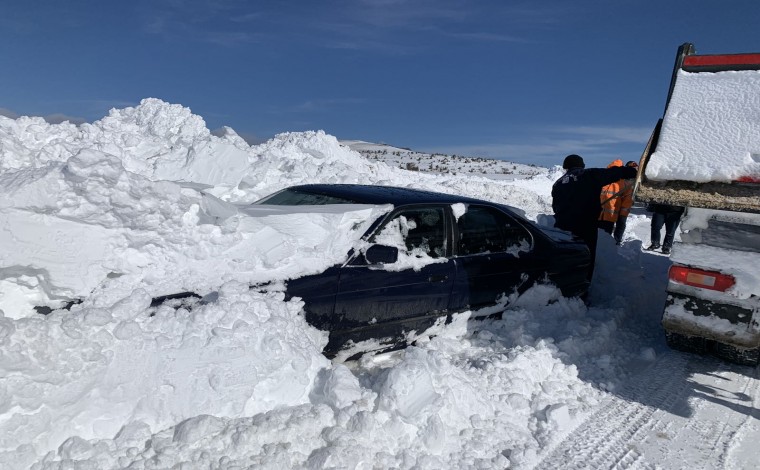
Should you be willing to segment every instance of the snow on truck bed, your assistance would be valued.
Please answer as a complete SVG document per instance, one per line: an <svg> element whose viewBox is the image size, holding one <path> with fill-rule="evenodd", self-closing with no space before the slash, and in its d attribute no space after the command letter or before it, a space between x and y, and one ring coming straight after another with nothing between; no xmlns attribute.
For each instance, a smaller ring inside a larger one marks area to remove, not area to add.
<svg viewBox="0 0 760 470"><path fill-rule="evenodd" d="M679 69L672 96L665 115L657 148L650 158L646 170L646 178L655 181L679 180L698 182L730 182L745 177L760 178L760 71L755 70L689 73Z"/></svg>

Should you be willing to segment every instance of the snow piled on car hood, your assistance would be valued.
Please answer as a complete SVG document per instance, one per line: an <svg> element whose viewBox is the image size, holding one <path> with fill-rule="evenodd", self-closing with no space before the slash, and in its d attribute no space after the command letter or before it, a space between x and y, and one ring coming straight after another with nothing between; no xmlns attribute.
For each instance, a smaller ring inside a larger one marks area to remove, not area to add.
<svg viewBox="0 0 760 470"><path fill-rule="evenodd" d="M328 336L305 323L298 298L285 302L280 281L320 270L345 258L347 248L386 207L349 206L333 211L253 214L238 207L289 185L305 183L371 183L449 191L518 206L535 220L549 213L551 174L511 183L473 177L423 175L371 163L322 132L284 133L261 145L249 147L230 129L222 138L210 135L202 119L183 107L148 98L137 107L112 111L104 120L76 127L66 123L52 126L34 118L0 119L0 373L0 468L150 468L186 465L226 468L251 465L264 468L377 466L411 468L530 466L545 449L571 429L597 401L597 387L610 389L629 372L641 345L611 339L627 310L659 299L651 294L594 313L577 299L564 299L552 286L537 286L512 306L505 321L486 321L474 332L464 313L430 339L421 336L416 348L354 364L332 363L320 353ZM151 296L179 291L216 292L213 303L171 301L157 308L150 306ZM32 313L31 305L59 306L71 297L84 299L81 304L43 316ZM596 360L581 380L575 365ZM610 300L619 292L613 285L603 293ZM604 259L617 260L613 244ZM251 291L249 283L272 283Z"/></svg>
<svg viewBox="0 0 760 470"><path fill-rule="evenodd" d="M331 212L301 214L287 213L251 215L240 213L235 206L171 181L155 181L125 169L117 157L100 151L84 149L62 163L51 163L44 167L19 169L0 175L3 196L0 203L0 245L13 248L1 253L0 306L7 316L17 318L33 314L32 305L58 307L66 300L90 298L98 290L97 305L109 304L139 287L155 297L185 291L207 293L229 280L252 283L286 279L323 270L344 260L349 250L377 216L388 209L369 206L333 207Z"/></svg>

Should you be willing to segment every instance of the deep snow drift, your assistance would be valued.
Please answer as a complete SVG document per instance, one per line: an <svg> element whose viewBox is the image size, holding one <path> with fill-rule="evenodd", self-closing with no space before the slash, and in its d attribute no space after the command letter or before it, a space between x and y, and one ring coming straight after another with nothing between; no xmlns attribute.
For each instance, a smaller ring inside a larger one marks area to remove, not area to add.
<svg viewBox="0 0 760 470"><path fill-rule="evenodd" d="M346 363L328 361L320 352L328 337L303 321L300 301L284 302L280 281L319 270L341 260L372 218L388 207L356 206L306 216L298 212L252 213L239 208L286 186L308 182L389 184L452 192L514 205L536 221L550 221L550 187L561 171L557 168L515 181L499 181L476 176L431 175L405 171L365 159L322 132L281 134L263 145L248 147L231 129L221 138L210 135L201 118L182 107L148 98L137 107L113 111L101 121L76 127L68 124L49 125L35 118L0 119L0 467L5 468L196 468L532 468L609 393L656 358L664 348L657 326L663 303L667 257L641 253L650 221L645 214L631 214L626 242L621 248L603 236L589 309L581 300L563 298L553 286L539 285L509 304L502 320L468 321L469 311L406 350ZM183 291L218 292L217 301L150 308L151 296ZM60 307L72 298L83 302L42 317L32 306ZM261 290L249 290L248 284L274 281Z"/></svg>

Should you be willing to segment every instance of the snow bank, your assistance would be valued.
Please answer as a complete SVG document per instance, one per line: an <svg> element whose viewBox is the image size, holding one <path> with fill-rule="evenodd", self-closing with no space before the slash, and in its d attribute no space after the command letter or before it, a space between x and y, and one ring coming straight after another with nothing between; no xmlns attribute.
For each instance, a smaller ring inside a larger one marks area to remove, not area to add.
<svg viewBox="0 0 760 470"><path fill-rule="evenodd" d="M367 206L335 207L332 213L308 214L240 214L235 207L170 181L154 181L126 170L115 156L93 150L83 150L63 163L52 163L46 167L17 170L0 175L5 196L0 203L0 244L14 248L0 253L0 309L13 318L33 314L33 305L61 306L59 299L86 299L97 289L113 293L100 299L111 303L139 286L155 296L191 290L206 293L231 279L252 283L286 279L308 272L318 272L344 259L353 244L383 210Z"/></svg>
<svg viewBox="0 0 760 470"><path fill-rule="evenodd" d="M546 211L547 203L530 191L473 176L467 179L415 174L370 162L322 132L286 133L256 147L248 147L231 129L223 139L211 135L202 119L183 107L148 98L137 107L111 111L107 118L77 128L67 124L50 125L32 118L2 119L0 169L0 244L14 248L0 253L0 309L13 318L32 314L32 305L59 307L69 300L87 298L95 289L119 292L104 302L112 303L138 285L156 296L190 289L206 293L229 279L252 282L286 278L309 271L314 272L340 261L364 225L337 239L329 232L378 215L368 210L316 220L295 216L314 225L291 235L271 233L272 220L262 221L267 227L238 215L238 208L286 186L307 183L354 183L391 184L449 191L520 206L535 216ZM307 234L325 236L320 245L330 251L304 253L297 241ZM270 271L272 257L280 257L275 277ZM292 247L287 253L274 247Z"/></svg>
<svg viewBox="0 0 760 470"><path fill-rule="evenodd" d="M247 144L230 129L222 138L212 136L201 117L192 114L188 108L150 98L142 100L139 106L122 109L112 109L108 116L91 124L85 123L77 127L67 122L59 124L48 124L41 118L22 117L15 121L7 118L0 118L0 170L36 168L55 162L64 162L84 149L97 150L116 157L128 171L153 179L169 179L177 181L195 181L215 184L247 166Z"/></svg>
<svg viewBox="0 0 760 470"><path fill-rule="evenodd" d="M3 379L2 419L0 423L0 460L6 469L19 459L27 459L42 450L55 448L70 436L86 439L116 435L126 424L138 422L156 430L163 429L189 417L207 413L222 416L252 415L279 406L305 404L318 373L329 364L319 353L327 341L326 334L309 327L298 313L301 306L298 302L284 303L281 293L260 293L249 291L247 284L228 283L221 289L217 302L192 309L164 307L149 311L150 297L140 290L108 308L85 308L73 313L59 310L46 317L40 316L13 321L0 317Z"/></svg>
<svg viewBox="0 0 760 470"><path fill-rule="evenodd" d="M455 335L441 335L422 348L410 348L390 359L391 363L367 361L361 382L342 365L325 368L317 378L309 403L295 406L281 406L251 417L228 418L222 415L198 415L154 434L144 421L133 422L108 439L87 440L78 436L69 439L43 460L47 468L126 467L139 469L184 464L226 468L249 465L265 468L328 467L355 468L359 467L408 468L476 467L497 468L534 465L540 447L548 444L559 430L569 431L586 409L596 403L595 391L578 379L575 367L564 364L555 357L556 348L544 341L510 350L492 345L500 339L497 327L490 333L488 327L469 341Z"/></svg>
<svg viewBox="0 0 760 470"><path fill-rule="evenodd" d="M505 312L504 320L467 321L468 313L403 352L364 358L350 370L338 363L324 368L317 374L307 404L273 407L262 413L229 417L221 414L197 415L159 431L142 421L134 421L112 436L93 439L71 437L32 468L148 468L187 465L229 468L250 465L262 468L382 467L387 468L533 468L545 448L550 448L573 429L599 401L602 393L595 387L613 390L620 380L632 373L629 362L642 345L631 337L631 349L623 353L624 344L617 337L626 315L622 308L614 312L588 311L580 300L565 299L551 286L536 286ZM650 362L655 351L649 349L642 352Z"/></svg>
<svg viewBox="0 0 760 470"><path fill-rule="evenodd" d="M681 180L701 182L714 181L730 182L743 177L760 177L760 71L751 70L710 73L691 73L680 70L664 120L657 148L650 158L645 175L654 180Z"/></svg>
<svg viewBox="0 0 760 470"><path fill-rule="evenodd" d="M299 301L284 302L280 281L320 270L341 260L372 220L389 207L345 206L307 213L240 207L288 185L316 182L389 184L453 192L518 206L536 220L550 214L551 173L512 183L477 177L425 175L371 163L322 132L284 133L264 144L250 148L230 129L222 139L211 135L200 118L183 107L148 98L136 107L113 111L101 121L77 127L68 124L50 125L32 118L0 119L0 390L0 468L77 468L264 467L529 468L596 404L600 388L611 390L630 373L630 361L641 357L637 335L618 341L616 333L638 307L650 309L652 286L646 286L646 295L626 302L627 291L641 286L608 287L592 295L614 307L588 310L581 301L563 298L552 286L538 286L511 305L503 320L467 321L496 311L466 312L404 352L365 358L359 363L330 363L320 352L328 338L304 322ZM601 240L599 274L646 281L634 267L628 275L619 265L627 258ZM215 302L176 301L151 309L151 296L186 290L218 293ZM31 305L59 306L70 298L84 298L81 304L43 316L30 313ZM248 284L269 282L269 287L250 291Z"/></svg>

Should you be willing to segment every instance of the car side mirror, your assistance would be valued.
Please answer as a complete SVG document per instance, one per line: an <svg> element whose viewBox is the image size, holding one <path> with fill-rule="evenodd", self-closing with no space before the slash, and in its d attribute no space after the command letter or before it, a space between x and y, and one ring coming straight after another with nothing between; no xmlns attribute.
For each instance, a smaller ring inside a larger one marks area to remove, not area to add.
<svg viewBox="0 0 760 470"><path fill-rule="evenodd" d="M366 250L365 257L368 263L373 264L383 263L384 264L390 264L395 263L398 259L398 255L399 251L397 247L382 245L373 245Z"/></svg>

